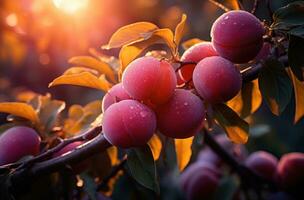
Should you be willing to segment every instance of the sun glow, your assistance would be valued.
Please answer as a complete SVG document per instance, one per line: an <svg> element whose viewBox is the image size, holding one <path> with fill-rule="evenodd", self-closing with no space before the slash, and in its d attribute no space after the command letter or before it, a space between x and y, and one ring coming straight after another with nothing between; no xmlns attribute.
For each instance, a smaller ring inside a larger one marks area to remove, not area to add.
<svg viewBox="0 0 304 200"><path fill-rule="evenodd" d="M90 0L53 0L54 5L59 9L69 14L73 14L84 9L88 6L88 1Z"/></svg>

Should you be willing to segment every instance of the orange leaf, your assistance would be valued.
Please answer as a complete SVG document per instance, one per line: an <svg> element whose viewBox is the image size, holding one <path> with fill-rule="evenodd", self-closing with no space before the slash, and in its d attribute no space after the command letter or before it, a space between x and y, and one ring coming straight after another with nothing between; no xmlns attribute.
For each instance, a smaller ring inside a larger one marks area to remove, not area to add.
<svg viewBox="0 0 304 200"><path fill-rule="evenodd" d="M175 30L174 41L176 45L177 46L178 46L184 34L185 30L187 16L184 14L183 13L181 21L179 23L176 27Z"/></svg>
<svg viewBox="0 0 304 200"><path fill-rule="evenodd" d="M158 160L159 157L162 149L162 145L161 141L157 135L155 133L149 141L148 144L152 152L154 159L154 160Z"/></svg>
<svg viewBox="0 0 304 200"><path fill-rule="evenodd" d="M182 43L182 46L184 50L186 50L192 46L198 43L200 43L204 41L205 40L202 40L198 38L193 38L191 39L190 39Z"/></svg>
<svg viewBox="0 0 304 200"><path fill-rule="evenodd" d="M59 77L52 81L49 85L49 87L51 87L59 85L74 85L92 88L98 89L104 91L108 91L109 88L110 90L111 85L105 78L104 76L97 77L88 72L83 72L79 74L65 75L63 75Z"/></svg>
<svg viewBox="0 0 304 200"><path fill-rule="evenodd" d="M295 76L290 68L287 69L288 74L290 77L292 81L294 90L295 100L295 114L294 123L297 123L304 115L304 83L297 79L297 77Z"/></svg>
<svg viewBox="0 0 304 200"><path fill-rule="evenodd" d="M175 144L175 148L177 161L180 172L181 171L186 167L190 160L192 154L192 150L191 148L193 141L194 137L189 137L191 138L181 139L176 139L174 140Z"/></svg>
<svg viewBox="0 0 304 200"><path fill-rule="evenodd" d="M231 108L243 118L244 118L255 112L260 106L262 102L262 97L259 88L258 84L258 80L256 78L256 80L244 84L241 91L234 98L227 102L227 105Z"/></svg>
<svg viewBox="0 0 304 200"><path fill-rule="evenodd" d="M4 103L0 103L0 112L8 113L13 115L27 119L36 124L39 122L39 119L37 114L33 108L33 107L25 103L15 102L2 102Z"/></svg>
<svg viewBox="0 0 304 200"><path fill-rule="evenodd" d="M78 57L73 57L69 59L69 63L82 66L85 67L96 70L97 71L102 74L105 74L109 79L110 80L115 83L115 81L116 83L115 74L113 70L109 64L103 61L95 59L95 58L88 56L76 56Z"/></svg>
<svg viewBox="0 0 304 200"><path fill-rule="evenodd" d="M106 45L102 47L107 49L114 48L122 47L123 46L132 43L136 41L142 41L149 38L153 32L154 31L159 28L154 24L149 22L138 22L136 23L130 24L122 27L115 32L110 39L109 43Z"/></svg>

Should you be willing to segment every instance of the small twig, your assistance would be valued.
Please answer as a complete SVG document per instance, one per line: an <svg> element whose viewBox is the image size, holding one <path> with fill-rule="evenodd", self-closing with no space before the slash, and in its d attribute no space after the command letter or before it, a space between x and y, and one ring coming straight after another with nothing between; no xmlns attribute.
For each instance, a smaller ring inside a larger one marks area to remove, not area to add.
<svg viewBox="0 0 304 200"><path fill-rule="evenodd" d="M107 187L108 183L112 178L116 176L119 171L122 170L127 161L127 157L125 156L119 164L113 168L109 175L105 177L102 181L97 187L97 191L101 190L106 187Z"/></svg>
<svg viewBox="0 0 304 200"><path fill-rule="evenodd" d="M52 157L53 154L59 151L69 144L70 144L77 141L85 141L91 139L102 131L102 127L100 126L96 127L95 127L81 134L74 137L62 140L61 141L58 145L51 149L50 149L43 153L25 162L16 169L18 170L22 168L25 168L37 162L39 162L49 158Z"/></svg>
<svg viewBox="0 0 304 200"><path fill-rule="evenodd" d="M276 188L275 184L270 181L266 180L263 178L259 176L254 172L245 166L236 161L227 151L222 148L208 132L205 128L203 128L203 132L205 144L209 146L226 164L230 166L232 170L236 172L240 177L244 184L245 183L247 184L246 185L251 187L254 188L258 195L258 192L261 188L263 185L267 185L269 189L273 190L277 189Z"/></svg>
<svg viewBox="0 0 304 200"><path fill-rule="evenodd" d="M260 0L254 0L253 8L252 8L251 12L253 15L256 11L259 1Z"/></svg>
<svg viewBox="0 0 304 200"><path fill-rule="evenodd" d="M178 70L179 70L185 66L189 64L194 64L195 65L198 63L196 62L186 62L180 61L176 61L174 62L180 64L180 66L174 70L176 71L174 72L178 72Z"/></svg>
<svg viewBox="0 0 304 200"><path fill-rule="evenodd" d="M230 9L226 7L226 6L214 0L207 0L212 3L226 12L229 12L230 10Z"/></svg>

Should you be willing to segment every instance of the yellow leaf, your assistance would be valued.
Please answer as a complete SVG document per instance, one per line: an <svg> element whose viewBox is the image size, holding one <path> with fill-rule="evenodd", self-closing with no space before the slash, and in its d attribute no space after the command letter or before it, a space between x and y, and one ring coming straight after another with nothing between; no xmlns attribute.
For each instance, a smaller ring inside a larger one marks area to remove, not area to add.
<svg viewBox="0 0 304 200"><path fill-rule="evenodd" d="M8 113L13 115L27 119L36 124L39 122L39 119L37 114L33 108L33 107L25 103L15 102L2 102L4 103L0 103L0 112Z"/></svg>
<svg viewBox="0 0 304 200"><path fill-rule="evenodd" d="M159 29L154 32L152 37L151 37L147 40L139 42L133 43L135 44L123 46L121 50L120 49L119 57L120 63L119 76L120 78L127 65L130 63L142 53L145 49L154 44L159 43L164 43L168 44L168 45L173 52L174 52L176 47L173 41L173 34L171 30L169 29Z"/></svg>
<svg viewBox="0 0 304 200"><path fill-rule="evenodd" d="M245 144L248 140L249 124L241 118L230 108L227 105L223 104L218 104L213 106L214 112L215 117L217 121L222 127L225 131L228 137L232 142L237 143Z"/></svg>
<svg viewBox="0 0 304 200"><path fill-rule="evenodd" d="M31 91L26 91L18 93L16 97L17 101L28 102L36 96L37 96L37 94Z"/></svg>
<svg viewBox="0 0 304 200"><path fill-rule="evenodd" d="M198 38L194 38L190 39L182 43L182 46L184 50L186 50L192 46L199 43L203 42L205 40L202 40Z"/></svg>
<svg viewBox="0 0 304 200"><path fill-rule="evenodd" d="M102 111L102 101L97 100L92 102L91 102L86 105L85 106L83 109L84 110L84 114L89 113L91 113L95 115L99 115Z"/></svg>
<svg viewBox="0 0 304 200"><path fill-rule="evenodd" d="M78 57L73 57L69 59L69 63L82 66L93 69L97 71L102 74L105 74L109 79L110 80L115 83L116 82L115 75L114 71L113 70L109 64L103 61L95 59L95 58L88 56L76 56Z"/></svg>
<svg viewBox="0 0 304 200"><path fill-rule="evenodd" d="M181 171L186 167L190 160L192 154L192 150L191 148L193 141L194 137L189 137L191 138L181 139L175 139L175 148L177 161L180 172Z"/></svg>
<svg viewBox="0 0 304 200"><path fill-rule="evenodd" d="M287 69L288 74L290 77L292 81L294 90L295 100L295 114L294 123L297 123L304 115L304 83L297 79L297 77L295 76L290 68Z"/></svg>
<svg viewBox="0 0 304 200"><path fill-rule="evenodd" d="M111 165L114 166L118 164L119 163L118 156L118 151L117 147L113 146L107 149L107 153L111 162Z"/></svg>
<svg viewBox="0 0 304 200"><path fill-rule="evenodd" d="M68 68L63 74L66 75L79 74L83 72L89 72L96 76L98 76L99 73L95 70L83 67L70 67L72 68Z"/></svg>
<svg viewBox="0 0 304 200"><path fill-rule="evenodd" d="M159 157L162 149L162 143L159 137L158 137L155 133L149 141L148 144L152 152L154 159L154 160L158 160Z"/></svg>
<svg viewBox="0 0 304 200"><path fill-rule="evenodd" d="M78 105L72 105L69 109L68 114L69 118L74 119L72 120L77 120L81 118L83 116L84 112L82 106Z"/></svg>
<svg viewBox="0 0 304 200"><path fill-rule="evenodd" d="M178 46L180 42L182 37L183 37L185 30L187 16L184 14L183 13L181 21L179 23L176 27L175 30L174 41L176 45L177 46Z"/></svg>
<svg viewBox="0 0 304 200"><path fill-rule="evenodd" d="M118 48L136 41L142 41L146 39L150 36L152 36L150 34L158 28L155 24L148 22L138 22L128 25L124 26L119 29L114 33L110 39L109 43L105 46L102 48L108 48L106 49L114 48Z"/></svg>
<svg viewBox="0 0 304 200"><path fill-rule="evenodd" d="M227 105L231 108L243 118L245 118L249 115L255 112L260 106L262 102L262 96L259 89L258 81L256 78L256 80L244 84L241 91L234 98L227 102Z"/></svg>
<svg viewBox="0 0 304 200"><path fill-rule="evenodd" d="M226 3L229 7L230 8L234 10L240 10L240 6L239 5L238 0L225 0Z"/></svg>
<svg viewBox="0 0 304 200"><path fill-rule="evenodd" d="M109 88L110 90L111 84L104 78L106 77L102 76L99 78L95 76L88 72L83 72L79 74L65 75L63 75L59 77L52 81L49 85L49 87L51 87L59 85L73 85L86 87L98 89L104 91L108 91Z"/></svg>

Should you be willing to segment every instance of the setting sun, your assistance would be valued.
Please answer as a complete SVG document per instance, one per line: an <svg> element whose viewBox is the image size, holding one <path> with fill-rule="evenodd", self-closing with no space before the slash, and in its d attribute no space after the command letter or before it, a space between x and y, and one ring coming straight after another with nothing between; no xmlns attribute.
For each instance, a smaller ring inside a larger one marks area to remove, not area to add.
<svg viewBox="0 0 304 200"><path fill-rule="evenodd" d="M88 3L89 0L53 0L54 5L59 9L67 13L72 14L78 11L85 9L87 7Z"/></svg>

